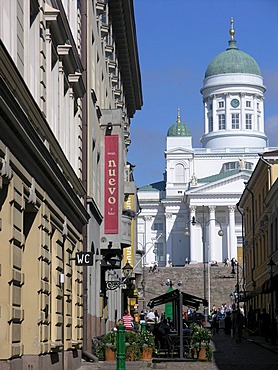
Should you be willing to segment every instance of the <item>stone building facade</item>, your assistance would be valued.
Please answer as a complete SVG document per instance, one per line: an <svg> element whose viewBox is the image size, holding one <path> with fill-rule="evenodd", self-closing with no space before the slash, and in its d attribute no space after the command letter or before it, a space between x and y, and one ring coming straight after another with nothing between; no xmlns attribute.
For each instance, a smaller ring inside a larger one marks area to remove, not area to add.
<svg viewBox="0 0 278 370"><path fill-rule="evenodd" d="M116 312L122 313L122 299L120 290L113 294L107 291L105 283L113 266L106 263L112 257L118 256L122 265L123 249L132 246L131 229L136 210L125 213L125 199L136 191L132 174L132 165L127 162L126 156L129 140L130 120L142 104L141 85L132 1L101 1L12 0L0 2L0 234L2 258L0 265L0 369L77 369L80 365L82 352L91 351L91 341L94 336L102 334L111 327ZM117 137L118 166L117 171L117 212L118 228L111 233L105 229L105 141L113 135ZM78 266L76 252L92 255L92 266Z"/></svg>

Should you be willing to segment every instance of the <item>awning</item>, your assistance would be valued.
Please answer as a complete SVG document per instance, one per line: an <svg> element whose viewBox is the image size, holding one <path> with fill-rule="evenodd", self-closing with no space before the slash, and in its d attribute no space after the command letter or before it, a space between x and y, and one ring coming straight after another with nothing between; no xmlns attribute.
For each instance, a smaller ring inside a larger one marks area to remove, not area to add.
<svg viewBox="0 0 278 370"><path fill-rule="evenodd" d="M208 306L208 301L199 297L195 296L182 292L179 291L179 289L177 289L170 292L161 295L154 298L149 301L148 306L151 308L164 304L168 302L178 301L181 293L182 297L182 302L184 306L194 307L194 308L198 309L201 303L202 305L206 307Z"/></svg>

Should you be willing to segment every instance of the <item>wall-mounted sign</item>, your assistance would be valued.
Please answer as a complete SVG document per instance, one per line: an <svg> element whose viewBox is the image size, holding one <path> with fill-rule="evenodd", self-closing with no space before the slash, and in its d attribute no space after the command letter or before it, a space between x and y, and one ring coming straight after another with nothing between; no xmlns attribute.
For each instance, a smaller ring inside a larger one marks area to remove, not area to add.
<svg viewBox="0 0 278 370"><path fill-rule="evenodd" d="M105 188L104 191L104 232L107 234L118 234L118 203L119 181L118 177L119 157L119 144L118 135L112 135L110 136L105 136L105 153L104 162L105 160L104 169L105 173L104 178L104 184Z"/></svg>
<svg viewBox="0 0 278 370"><path fill-rule="evenodd" d="M89 252L78 252L76 253L75 262L77 266L80 266L93 265L93 253Z"/></svg>

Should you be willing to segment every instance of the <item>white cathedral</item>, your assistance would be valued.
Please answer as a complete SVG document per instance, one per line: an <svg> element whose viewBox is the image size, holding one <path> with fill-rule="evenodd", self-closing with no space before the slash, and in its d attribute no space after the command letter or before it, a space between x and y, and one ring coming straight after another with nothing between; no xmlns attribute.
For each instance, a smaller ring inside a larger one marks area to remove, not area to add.
<svg viewBox="0 0 278 370"><path fill-rule="evenodd" d="M204 116L204 133L201 139L202 148L192 148L192 138L189 127L181 121L180 112L178 111L177 121L169 128L166 139L165 162L166 169L164 180L139 188L138 195L141 212L138 217L138 248L145 252L145 266L151 266L155 263L159 266L183 266L187 260L191 263L206 262L223 262L225 258L242 260L242 214L237 204L261 153L275 148L268 148L268 140L264 131L264 98L265 88L259 66L251 56L238 49L234 36L233 20L231 20L230 37L227 49L219 54L211 61L206 70L202 88Z"/></svg>

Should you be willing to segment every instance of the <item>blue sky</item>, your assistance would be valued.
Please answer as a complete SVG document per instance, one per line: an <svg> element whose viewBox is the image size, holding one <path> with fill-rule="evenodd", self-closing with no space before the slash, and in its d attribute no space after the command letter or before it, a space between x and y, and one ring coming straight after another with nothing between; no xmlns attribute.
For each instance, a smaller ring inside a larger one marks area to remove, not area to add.
<svg viewBox="0 0 278 370"><path fill-rule="evenodd" d="M131 122L131 138L132 142L129 148L128 160L136 165L134 174L136 183L138 187L162 180L165 167L164 155L167 130L176 120L178 106L181 110L181 118L190 128L193 139L193 147L200 147L199 140L203 133L203 109L202 96L200 92L206 68L215 55L227 49L228 44L230 24L230 17L234 18L235 37L238 48L252 56L260 66L267 90L265 94L265 131L269 139L269 145L274 146L278 145L278 0L210 0L134 0L136 27L143 92L143 108L137 112Z"/></svg>

